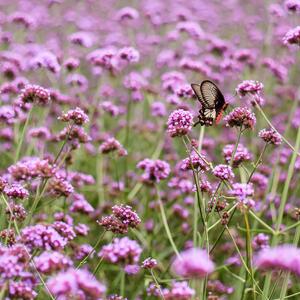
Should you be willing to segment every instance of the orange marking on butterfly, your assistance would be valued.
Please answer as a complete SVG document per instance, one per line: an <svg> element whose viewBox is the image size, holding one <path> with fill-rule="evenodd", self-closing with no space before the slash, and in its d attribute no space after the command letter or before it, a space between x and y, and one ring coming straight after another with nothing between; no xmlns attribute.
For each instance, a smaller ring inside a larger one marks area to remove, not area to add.
<svg viewBox="0 0 300 300"><path fill-rule="evenodd" d="M222 108L222 109L216 117L216 119L215 123L217 124L221 121L223 114L223 112L227 109L228 105L228 103L225 103Z"/></svg>

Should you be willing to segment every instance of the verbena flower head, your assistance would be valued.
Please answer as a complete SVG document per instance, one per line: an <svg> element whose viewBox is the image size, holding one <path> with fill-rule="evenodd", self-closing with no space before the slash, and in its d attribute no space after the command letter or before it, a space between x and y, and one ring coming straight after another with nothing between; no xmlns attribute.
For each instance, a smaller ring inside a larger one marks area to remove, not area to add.
<svg viewBox="0 0 300 300"><path fill-rule="evenodd" d="M24 188L21 184L17 183L14 183L10 185L6 185L4 189L4 193L10 198L15 199L22 199L28 198L29 194L28 190Z"/></svg>
<svg viewBox="0 0 300 300"><path fill-rule="evenodd" d="M260 233L254 237L252 241L252 246L254 250L261 250L267 248L269 248L269 236L263 233Z"/></svg>
<svg viewBox="0 0 300 300"><path fill-rule="evenodd" d="M112 209L113 215L102 217L100 221L98 221L99 225L103 226L105 229L111 231L115 233L123 234L128 232L128 228L136 228L141 222L140 218L139 217L135 211L133 211L131 206L125 205L116 205L112 207Z"/></svg>
<svg viewBox="0 0 300 300"><path fill-rule="evenodd" d="M283 38L283 42L285 45L292 44L300 45L300 26L298 26L294 28L289 30L285 35Z"/></svg>
<svg viewBox="0 0 300 300"><path fill-rule="evenodd" d="M225 180L230 181L235 177L231 167L227 165L221 164L216 166L215 166L212 171L213 175L222 180Z"/></svg>
<svg viewBox="0 0 300 300"><path fill-rule="evenodd" d="M298 0L286 0L284 4L287 10L293 13L295 13L299 14L300 12L300 1Z"/></svg>
<svg viewBox="0 0 300 300"><path fill-rule="evenodd" d="M142 263L142 268L147 269L151 269L156 267L157 266L157 262L156 259L149 257L145 259Z"/></svg>
<svg viewBox="0 0 300 300"><path fill-rule="evenodd" d="M135 228L141 223L141 221L139 217L135 211L133 211L131 206L127 205L121 205L123 204L119 205L116 205L112 207L112 211L115 217L122 221L122 222L130 227Z"/></svg>
<svg viewBox="0 0 300 300"><path fill-rule="evenodd" d="M132 47L123 47L125 48L121 48L118 52L118 55L120 58L121 59L128 62L129 63L136 63L138 62L140 58L140 54L138 50Z"/></svg>
<svg viewBox="0 0 300 300"><path fill-rule="evenodd" d="M188 111L182 109L178 109L178 110L172 112L169 117L168 119L167 126L167 130L171 137L181 136L185 135L189 132L191 131L193 123L193 115Z"/></svg>
<svg viewBox="0 0 300 300"><path fill-rule="evenodd" d="M49 182L48 186L48 190L51 194L59 196L63 196L67 197L71 195L74 191L74 189L73 187L65 177L60 175L61 174L56 174Z"/></svg>
<svg viewBox="0 0 300 300"><path fill-rule="evenodd" d="M24 221L27 215L27 213L25 209L22 204L16 204L12 202L9 203L9 208L7 207L5 211L9 221L10 220Z"/></svg>
<svg viewBox="0 0 300 300"><path fill-rule="evenodd" d="M128 155L126 150L121 144L119 141L112 137L111 137L107 139L100 145L99 149L101 153L105 154L116 151L120 157Z"/></svg>
<svg viewBox="0 0 300 300"><path fill-rule="evenodd" d="M258 253L256 258L255 263L258 269L265 271L269 271L278 270L287 271L291 272L300 277L300 249L292 245L286 244L271 248L267 248L262 250Z"/></svg>
<svg viewBox="0 0 300 300"><path fill-rule="evenodd" d="M40 273L48 275L56 272L65 270L74 265L71 260L71 259L62 254L58 252L52 251L54 252L49 252L45 251L40 255L34 258L34 262L37 269Z"/></svg>
<svg viewBox="0 0 300 300"><path fill-rule="evenodd" d="M106 290L105 286L97 280L95 278L92 274L85 270L78 270L71 268L65 272L62 272L48 279L47 284L48 287L53 296L54 296L58 299L75 299L79 297L82 299L100 299L104 294Z"/></svg>
<svg viewBox="0 0 300 300"><path fill-rule="evenodd" d="M9 295L11 298L12 299L34 299L36 298L38 294L33 290L34 286L29 282L25 282L21 281L17 282L15 281L11 281L9 285Z"/></svg>
<svg viewBox="0 0 300 300"><path fill-rule="evenodd" d="M151 184L152 183L157 183L162 180L165 179L169 176L170 172L170 167L168 163L164 161L160 160L144 159L137 164L137 168L141 169L145 171L142 177L143 182Z"/></svg>
<svg viewBox="0 0 300 300"><path fill-rule="evenodd" d="M237 86L236 91L240 96L244 96L248 94L260 94L264 87L262 83L257 81L251 80L245 80Z"/></svg>
<svg viewBox="0 0 300 300"><path fill-rule="evenodd" d="M142 252L142 248L140 246L136 241L132 240L127 237L126 237L119 239L120 238L115 238L110 244L103 246L99 254L100 257L104 257L102 258L107 261L115 264L118 263L124 265L130 265L137 264L139 260L140 256Z"/></svg>
<svg viewBox="0 0 300 300"><path fill-rule="evenodd" d="M239 144L236 150L233 160L233 167L237 167L243 162L251 160L252 156L248 149L244 146L241 144ZM225 145L223 149L223 155L225 159L225 160L228 164L231 160L235 147L235 145L231 144L227 145Z"/></svg>
<svg viewBox="0 0 300 300"><path fill-rule="evenodd" d="M263 139L266 143L276 145L276 146L281 144L282 143L282 139L280 135L275 131L272 129L269 130L265 129L261 129L263 130L259 131L259 137Z"/></svg>
<svg viewBox="0 0 300 300"><path fill-rule="evenodd" d="M195 290L189 287L188 282L184 281L180 282L172 282L172 285L170 289L164 289L163 291L163 295L165 299L170 300L188 300L192 299L195 294Z"/></svg>
<svg viewBox="0 0 300 300"><path fill-rule="evenodd" d="M208 256L206 251L198 248L192 248L180 253L180 257L176 257L172 265L173 272L179 276L186 277L191 278L189 277L196 278L203 278L209 274L214 270L214 264Z"/></svg>
<svg viewBox="0 0 300 300"><path fill-rule="evenodd" d="M249 128L253 129L256 123L256 118L253 112L252 112L246 107L237 107L224 118L225 122L226 122L226 126L231 127L242 127L245 129Z"/></svg>
<svg viewBox="0 0 300 300"><path fill-rule="evenodd" d="M46 89L38 85L26 85L24 89L22 91L19 97L20 102L25 104L28 103L34 103L38 105L43 105L41 106L47 105L50 101L50 92Z"/></svg>
<svg viewBox="0 0 300 300"><path fill-rule="evenodd" d="M66 113L62 114L58 119L64 122L68 122L72 121L77 125L82 125L85 123L89 122L89 118L86 114L81 108L77 107L73 110L70 110Z"/></svg>
<svg viewBox="0 0 300 300"><path fill-rule="evenodd" d="M252 183L248 184L244 183L234 183L232 186L232 190L229 191L229 194L237 198L237 202L240 204L245 205L249 207L253 207L255 203L253 199L252 199L254 192L254 191Z"/></svg>
<svg viewBox="0 0 300 300"><path fill-rule="evenodd" d="M189 170L193 170L191 169L198 170L204 172L209 170L209 166L207 164L198 154L194 153L191 154L191 155L183 160L182 161L180 165L180 169L184 171Z"/></svg>
<svg viewBox="0 0 300 300"><path fill-rule="evenodd" d="M54 165L53 165L46 159L42 160L36 157L25 157L20 161L13 165L11 165L8 169L9 174L16 180L18 181L23 180L29 180L40 177L41 178L48 178L52 177L55 173L56 169Z"/></svg>
<svg viewBox="0 0 300 300"><path fill-rule="evenodd" d="M60 235L53 227L45 225L39 224L37 225L29 226L22 229L21 234L19 239L23 244L27 246L29 250L39 249L48 250L60 250L64 248L67 244L67 240Z"/></svg>

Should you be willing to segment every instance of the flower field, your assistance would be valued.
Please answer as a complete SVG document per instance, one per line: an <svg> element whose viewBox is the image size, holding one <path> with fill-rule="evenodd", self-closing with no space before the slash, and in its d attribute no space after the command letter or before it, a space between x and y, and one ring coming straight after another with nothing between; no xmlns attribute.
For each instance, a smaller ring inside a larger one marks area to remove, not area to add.
<svg viewBox="0 0 300 300"><path fill-rule="evenodd" d="M300 41L300 1L182 0L83 1L67 0L0 0L0 299L50 300L267 300L300 299L300 184L300 89L299 85Z"/></svg>

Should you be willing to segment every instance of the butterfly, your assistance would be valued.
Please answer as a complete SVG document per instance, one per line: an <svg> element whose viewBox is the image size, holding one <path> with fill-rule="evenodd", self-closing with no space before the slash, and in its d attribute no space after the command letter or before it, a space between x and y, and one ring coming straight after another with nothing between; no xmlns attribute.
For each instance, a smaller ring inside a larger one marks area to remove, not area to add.
<svg viewBox="0 0 300 300"><path fill-rule="evenodd" d="M217 86L212 82L208 80L204 80L199 84L190 84L194 92L202 106L199 111L198 120L194 125L195 126L200 123L201 126L212 126L215 121L217 125L220 121L224 112L228 106L223 95Z"/></svg>

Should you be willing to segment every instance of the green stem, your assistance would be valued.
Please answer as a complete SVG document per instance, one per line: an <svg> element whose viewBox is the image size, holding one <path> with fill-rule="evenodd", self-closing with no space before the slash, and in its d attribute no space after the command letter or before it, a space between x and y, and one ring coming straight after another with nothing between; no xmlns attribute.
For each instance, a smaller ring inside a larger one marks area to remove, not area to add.
<svg viewBox="0 0 300 300"><path fill-rule="evenodd" d="M158 288L160 294L162 299L165 300L165 298L160 286L160 285L155 275L153 270L151 269L150 268L150 272L153 279L157 288Z"/></svg>
<svg viewBox="0 0 300 300"><path fill-rule="evenodd" d="M256 215L252 210L249 210L249 214L257 221L262 225L269 231L274 235L275 235L278 233L275 231L267 224L257 216Z"/></svg>
<svg viewBox="0 0 300 300"><path fill-rule="evenodd" d="M246 235L246 246L247 260L247 264L252 276L252 284L253 300L257 299L256 298L256 294L254 280L254 273L252 263L252 254L251 237L250 226L249 224L248 213L247 210L244 214L244 217L246 229L247 230ZM246 282L245 283L246 285Z"/></svg>
<svg viewBox="0 0 300 300"><path fill-rule="evenodd" d="M298 129L296 141L296 149L293 153L291 159L288 169L287 177L284 186L282 194L281 201L278 214L276 226L276 231L279 231L281 223L283 218L284 210L288 196L290 185L291 180L294 173L295 163L297 157L297 153L300 147L300 126ZM273 245L278 243L277 239L278 238L274 239L273 244Z"/></svg>
<svg viewBox="0 0 300 300"><path fill-rule="evenodd" d="M120 294L123 298L124 297L125 291L125 279L126 275L124 271L120 271L122 272L121 275L120 290Z"/></svg>
<svg viewBox="0 0 300 300"><path fill-rule="evenodd" d="M97 249L103 238L106 232L107 231L103 231L103 232L100 236L93 248L83 260L81 260L76 269L78 269L87 262L87 261L92 254L93 253L96 251L97 251Z"/></svg>
<svg viewBox="0 0 300 300"><path fill-rule="evenodd" d="M34 107L33 104L29 111L27 116L26 121L23 127L21 135L19 142L17 146L17 148L15 156L15 163L19 160L20 154L24 139L26 131L30 121L32 113Z"/></svg>
<svg viewBox="0 0 300 300"><path fill-rule="evenodd" d="M103 257L101 257L95 268L93 272L93 275L96 276L101 266L103 261Z"/></svg>
<svg viewBox="0 0 300 300"><path fill-rule="evenodd" d="M160 208L161 216L163 223L166 232L170 243L173 249L173 250L177 256L178 257L180 257L180 255L178 250L176 246L172 237L172 235L169 228L166 215L165 212L163 204L161 200L160 194L157 186L156 188L158 199L159 206Z"/></svg>
<svg viewBox="0 0 300 300"><path fill-rule="evenodd" d="M260 155L255 164L253 169L250 174L247 182L248 184L251 180L251 179L257 168L262 161L262 159L268 145L269 144L265 143L264 147Z"/></svg>

